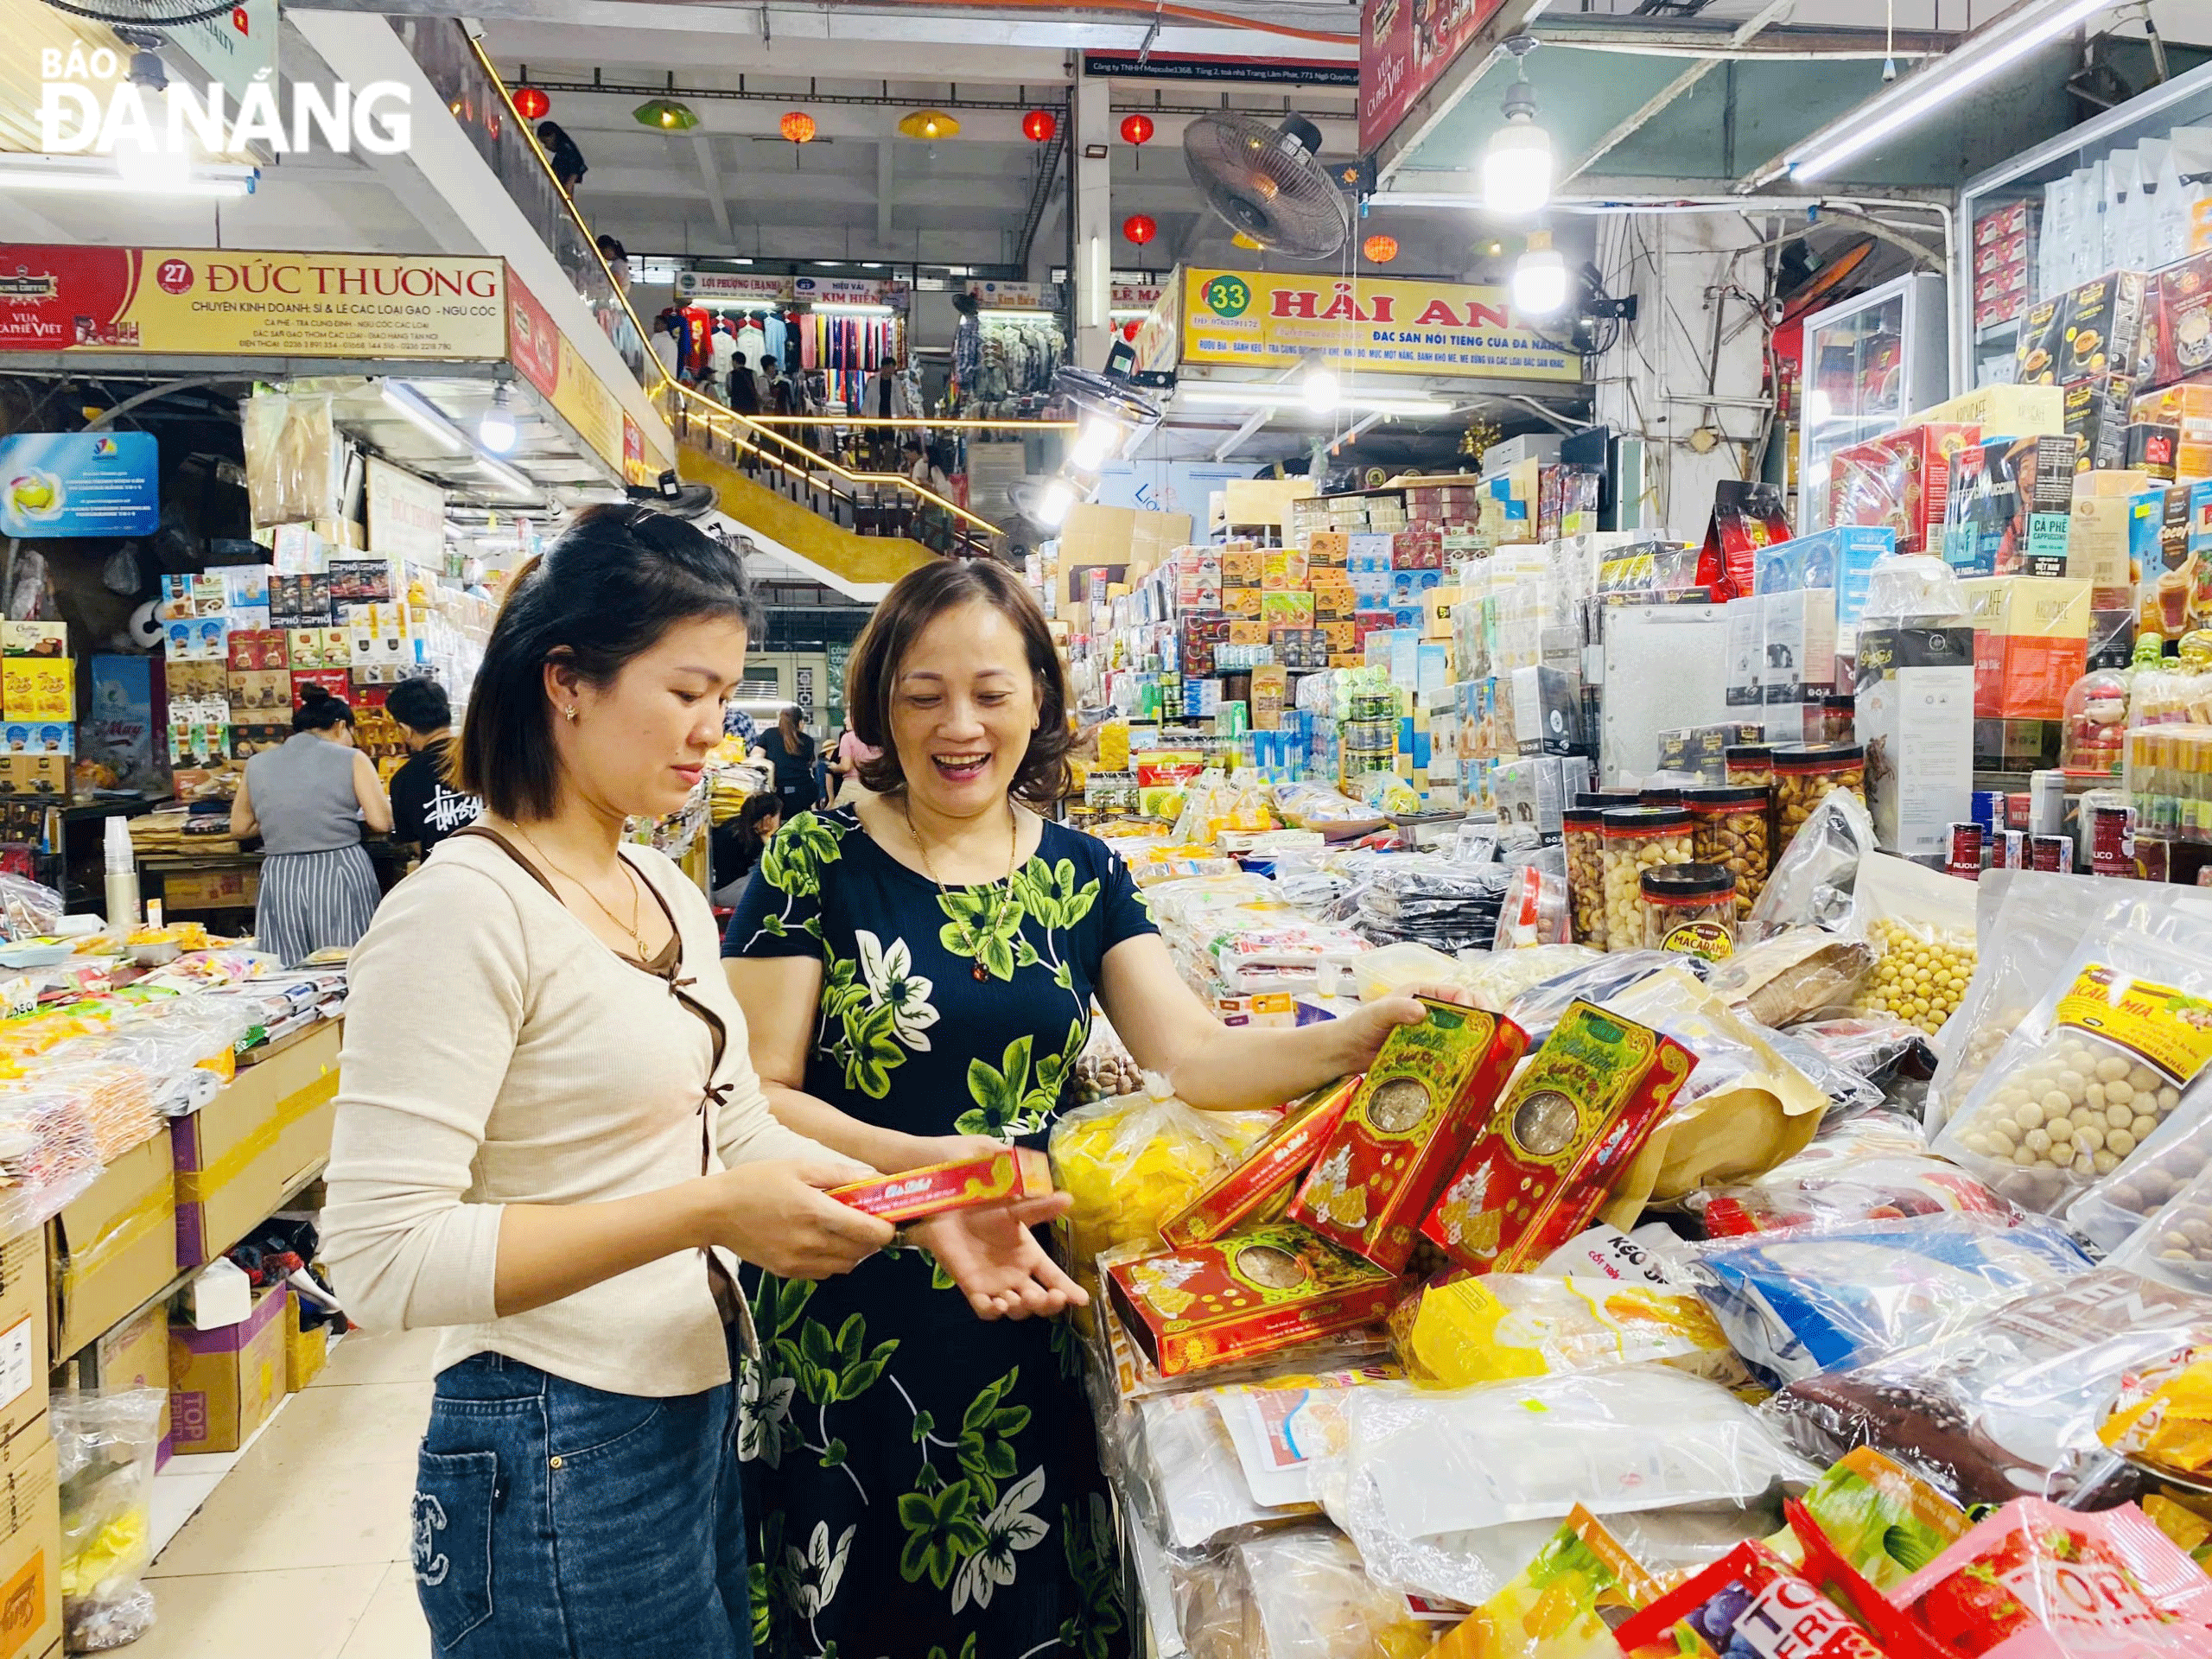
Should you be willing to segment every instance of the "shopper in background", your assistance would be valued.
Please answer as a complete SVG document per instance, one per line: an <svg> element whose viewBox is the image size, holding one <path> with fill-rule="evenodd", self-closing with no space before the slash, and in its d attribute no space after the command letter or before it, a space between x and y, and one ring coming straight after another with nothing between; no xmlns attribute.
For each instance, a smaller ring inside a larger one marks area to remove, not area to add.
<svg viewBox="0 0 2212 1659"><path fill-rule="evenodd" d="M1224 1029L1179 976L1126 868L1104 842L1042 817L1067 785L1069 691L1045 618L1017 574L981 560L934 563L902 578L876 610L849 661L848 712L855 734L881 752L860 770L872 793L850 807L787 819L731 921L723 948L772 1107L785 1125L880 1166L1043 1138L1065 1105L1096 995L1135 1058L1199 1108L1272 1107L1367 1065L1391 1028L1425 1017L1417 1001L1391 997L1304 1030ZM1119 1602L1119 1555L1072 1333L1048 1322L964 1325L918 1255L894 1250L810 1289L760 1277L756 1306L776 1310L782 1338L744 1386L760 1400L810 1400L801 1423L765 1420L747 1497L766 1560L826 1536L846 1563L837 1587L770 1574L770 1655L962 1653L1109 1655L1127 1649L1132 1621ZM829 1391L775 1356L851 1351L873 1357ZM1039 1268L1039 1297L974 1305L979 1313L1056 1313L1067 1281ZM839 1447L836 1459L807 1454L800 1442Z"/></svg>
<svg viewBox="0 0 2212 1659"><path fill-rule="evenodd" d="M536 130L537 137L556 179L564 191L573 195L588 171L588 166L572 138L556 123L549 120L539 123Z"/></svg>
<svg viewBox="0 0 2212 1659"><path fill-rule="evenodd" d="M858 416L874 420L910 419L914 412L904 378L899 373L896 356L887 353L882 356L878 371L864 382ZM861 428L866 434L869 464L880 470L888 470L899 451L899 429L893 427Z"/></svg>
<svg viewBox="0 0 2212 1659"><path fill-rule="evenodd" d="M881 750L863 741L849 726L838 738L834 768L839 780L834 804L849 805L868 791L860 774L863 766L880 759Z"/></svg>
<svg viewBox="0 0 2212 1659"><path fill-rule="evenodd" d="M802 726L802 711L795 705L786 705L780 712L775 727L760 734L759 745L772 766L775 789L782 801L786 817L811 809L819 798L816 772L817 745Z"/></svg>
<svg viewBox="0 0 2212 1659"><path fill-rule="evenodd" d="M740 1418L732 1366L756 1341L733 1281L733 1257L798 1283L845 1272L892 1240L892 1227L827 1197L823 1190L875 1172L776 1122L749 1062L746 1019L714 966L715 925L705 897L666 857L623 842L626 818L677 810L721 734L721 706L741 679L753 618L738 556L691 526L644 506L589 507L512 585L474 683L460 741L456 783L486 801L486 817L446 841L395 893L353 958L325 1218L324 1254L348 1312L369 1329L447 1326L413 1504L414 1569L436 1649L467 1659L745 1659L752 1622L736 1465ZM918 1235L985 1300L1034 1283L1015 1252L970 1220L939 1217Z"/></svg>
<svg viewBox="0 0 2212 1659"><path fill-rule="evenodd" d="M626 293L630 284L630 267L626 250L620 242L610 235L602 233L596 237L596 246L607 263L619 293Z"/></svg>
<svg viewBox="0 0 2212 1659"><path fill-rule="evenodd" d="M781 800L771 792L750 796L741 804L734 819L713 830L710 837L710 869L716 904L734 905L768 841L782 824Z"/></svg>
<svg viewBox="0 0 2212 1659"><path fill-rule="evenodd" d="M664 311L657 317L649 343L655 356L670 376L674 377L681 366L680 351L674 328L681 326L679 321L672 321L673 313Z"/></svg>
<svg viewBox="0 0 2212 1659"><path fill-rule="evenodd" d="M756 416L762 411L758 383L749 365L747 354L734 350L733 346L728 378L729 391L728 404L736 412ZM719 340L728 336L717 336Z"/></svg>
<svg viewBox="0 0 2212 1659"><path fill-rule="evenodd" d="M370 758L353 747L353 709L321 687L309 684L293 715L293 737L249 759L230 813L232 835L242 839L258 834L264 846L256 919L257 945L291 965L320 950L351 947L362 937L378 907L381 892L374 867L361 844L363 827L384 835L394 827L391 809Z"/></svg>
<svg viewBox="0 0 2212 1659"><path fill-rule="evenodd" d="M416 842L426 857L442 840L478 818L482 804L475 797L450 786L448 766L452 721L450 704L444 690L434 680L418 677L402 681L392 688L385 704L387 714L403 728L410 755L391 779L390 790L395 835L398 839Z"/></svg>

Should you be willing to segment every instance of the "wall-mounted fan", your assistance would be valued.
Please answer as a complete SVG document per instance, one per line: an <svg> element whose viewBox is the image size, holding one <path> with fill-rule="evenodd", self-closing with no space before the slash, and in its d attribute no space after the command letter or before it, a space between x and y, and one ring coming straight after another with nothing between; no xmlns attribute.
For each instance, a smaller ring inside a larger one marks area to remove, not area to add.
<svg viewBox="0 0 2212 1659"><path fill-rule="evenodd" d="M1323 258L1338 252L1349 236L1350 219L1343 195L1319 158L1321 134L1313 122L1294 114L1272 127L1249 116L1224 111L1195 118L1185 130L1185 158L1190 175L1215 213L1236 231L1263 248L1306 260Z"/></svg>

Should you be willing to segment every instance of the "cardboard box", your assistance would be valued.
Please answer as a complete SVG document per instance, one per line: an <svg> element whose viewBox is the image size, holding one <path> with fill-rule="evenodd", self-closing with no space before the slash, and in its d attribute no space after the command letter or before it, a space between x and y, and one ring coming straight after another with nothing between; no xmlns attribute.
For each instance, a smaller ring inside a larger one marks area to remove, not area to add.
<svg viewBox="0 0 2212 1659"><path fill-rule="evenodd" d="M1882 849L1911 858L1942 852L1949 823L1970 818L1974 749L1974 632L1970 626L1862 630L1857 661L1855 722L1857 740L1865 747L1867 800Z"/></svg>
<svg viewBox="0 0 2212 1659"><path fill-rule="evenodd" d="M42 1421L47 1414L49 1356L46 1251L43 1232L35 1229L8 1241L0 1249L0 1440L10 1440Z"/></svg>
<svg viewBox="0 0 2212 1659"><path fill-rule="evenodd" d="M61 1556L57 1450L52 1440L42 1431L16 1435L0 1449L0 1659L58 1654L62 1623Z"/></svg>
<svg viewBox="0 0 2212 1659"><path fill-rule="evenodd" d="M257 904L259 874L257 868L211 872L165 874L162 878L162 898L167 911L173 913L213 910L251 908Z"/></svg>
<svg viewBox="0 0 2212 1659"><path fill-rule="evenodd" d="M2072 437L2059 435L1986 438L1976 450L1962 452L1948 508L1943 556L1961 575L2064 576L2069 524L2079 446Z"/></svg>
<svg viewBox="0 0 2212 1659"><path fill-rule="evenodd" d="M2156 271L2149 279L2145 334L2143 384L2152 387L2167 386L2212 368L2212 254L2199 253Z"/></svg>
<svg viewBox="0 0 2212 1659"><path fill-rule="evenodd" d="M1923 423L1838 450L1833 458L1829 486L1830 524L1888 527L1896 534L1897 553L1914 554L1939 550L1952 465L1961 448L1980 442L1979 427L1953 423Z"/></svg>
<svg viewBox="0 0 2212 1659"><path fill-rule="evenodd" d="M1416 1230L1434 1201L1443 1179L1488 1114L1527 1046L1526 1035L1510 1021L1478 1010L1430 1002L1428 1020L1393 1029L1287 1211L1289 1217L1394 1274L1403 1270L1414 1248Z"/></svg>
<svg viewBox="0 0 2212 1659"><path fill-rule="evenodd" d="M877 1177L830 1190L830 1196L868 1215L901 1224L951 1211L1043 1196L1052 1192L1051 1172L1044 1154L1029 1148L1010 1147L988 1157L958 1160Z"/></svg>
<svg viewBox="0 0 2212 1659"><path fill-rule="evenodd" d="M2175 479L2199 479L2212 477L2212 382L2200 381L2167 386L2136 397L2131 407L2131 424L2176 429L2177 436L2171 462Z"/></svg>
<svg viewBox="0 0 2212 1659"><path fill-rule="evenodd" d="M1421 1234L1460 1265L1478 1273L1529 1271L1588 1226L1629 1172L1697 1062L1675 1039L1580 999L1565 1011L1554 1033L1535 1054L1446 1185L1443 1196L1424 1221Z"/></svg>
<svg viewBox="0 0 2212 1659"><path fill-rule="evenodd" d="M1316 1160L1357 1089L1357 1078L1348 1078L1319 1090L1287 1109L1281 1123L1242 1160L1222 1173L1161 1226L1161 1238L1173 1248L1182 1249L1220 1238L1255 1220L1262 1220L1282 1203Z"/></svg>
<svg viewBox="0 0 2212 1659"><path fill-rule="evenodd" d="M1826 589L1803 589L1770 594L1752 601L1761 607L1763 658L1759 678L1763 706L1798 704L1834 690L1837 640L1834 593Z"/></svg>
<svg viewBox="0 0 2212 1659"><path fill-rule="evenodd" d="M286 1377L285 1316L291 1295L289 1286L276 1285L257 1294L251 1315L238 1324L203 1332L179 1324L170 1330L170 1383L174 1446L178 1455L236 1451L248 1440L284 1396Z"/></svg>
<svg viewBox="0 0 2212 1659"><path fill-rule="evenodd" d="M301 1331L302 1304L297 1295L290 1296L284 1319L285 1382L287 1393L296 1393L307 1388L327 1365L330 1344L330 1325L319 1323L312 1331Z"/></svg>
<svg viewBox="0 0 2212 1659"><path fill-rule="evenodd" d="M1257 620L1261 614L1262 589L1253 587L1226 587L1222 590L1221 608L1224 614L1233 619Z"/></svg>
<svg viewBox="0 0 2212 1659"><path fill-rule="evenodd" d="M1128 1335L1163 1376L1173 1376L1272 1353L1381 1321L1398 1295L1396 1276L1290 1223L1276 1223L1215 1242L1114 1263L1106 1274L1109 1300Z"/></svg>
<svg viewBox="0 0 2212 1659"><path fill-rule="evenodd" d="M28 721L69 721L75 719L76 664L73 658L9 658L0 663L0 703L10 718Z"/></svg>
<svg viewBox="0 0 2212 1659"><path fill-rule="evenodd" d="M1945 423L1972 425L1993 435L2024 436L2062 434L2064 430L2063 397L2056 385L2005 385L1984 387L1936 404L1911 417L1910 424Z"/></svg>
<svg viewBox="0 0 2212 1659"><path fill-rule="evenodd" d="M2114 271L2033 307L2024 323L2016 350L2016 381L2022 385L2050 385L2109 376L2133 382L2142 350L2146 282L2141 271Z"/></svg>
<svg viewBox="0 0 2212 1659"><path fill-rule="evenodd" d="M47 1224L50 1291L51 1361L57 1365L105 1333L161 1291L177 1271L176 1199L172 1174L172 1128L165 1124L149 1141L111 1161L93 1185Z"/></svg>
<svg viewBox="0 0 2212 1659"><path fill-rule="evenodd" d="M169 1386L168 1319L166 1303L148 1308L137 1318L105 1333L92 1345L100 1386L105 1391L145 1386L166 1391ZM168 1457L171 1423L168 1404L165 1399L160 1421L162 1448L160 1456L164 1462Z"/></svg>
<svg viewBox="0 0 2212 1659"><path fill-rule="evenodd" d="M313 1027L300 1040L262 1058L247 1057L236 1078L207 1108L175 1123L175 1248L171 1269L203 1265L244 1236L315 1172L328 1154L338 1082L339 1024L331 1022Z"/></svg>
<svg viewBox="0 0 2212 1659"><path fill-rule="evenodd" d="M2125 376L2114 374L2069 381L2063 385L2067 433L2080 444L2077 466L2082 470L2120 468L2126 459L2128 426L2131 419L2131 384Z"/></svg>
<svg viewBox="0 0 2212 1659"><path fill-rule="evenodd" d="M2061 719L2067 692L2086 671L2092 589L2086 581L2018 576L1971 579L1962 583L1976 634L1974 715L1980 719Z"/></svg>
<svg viewBox="0 0 2212 1659"><path fill-rule="evenodd" d="M2091 471L2077 474L2069 518L2066 575L2089 582L2094 589L2120 589L2132 585L2131 548L2135 498L2155 486L2149 474L2137 471Z"/></svg>

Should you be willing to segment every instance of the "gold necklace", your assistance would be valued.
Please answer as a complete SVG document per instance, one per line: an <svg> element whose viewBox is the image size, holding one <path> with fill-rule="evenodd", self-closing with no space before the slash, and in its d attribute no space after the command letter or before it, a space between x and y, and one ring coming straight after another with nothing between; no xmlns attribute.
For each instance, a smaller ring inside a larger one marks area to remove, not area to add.
<svg viewBox="0 0 2212 1659"><path fill-rule="evenodd" d="M994 894L982 934L986 939L995 935L1007 905L1013 901L1012 881L1018 858L1019 817L1009 802L1008 808L1010 827L1008 867L1003 883L988 883ZM923 865L925 874L938 887L942 899L949 893L946 885L935 873L926 845L912 822L909 798L901 796L902 815ZM980 982L988 977L988 971L979 955L973 969L973 977Z"/></svg>
<svg viewBox="0 0 2212 1659"><path fill-rule="evenodd" d="M518 823L516 830L548 868L585 893L609 920L632 938L637 959L642 963L649 958L641 934L642 899L637 890L635 870L617 855L625 869L632 901L632 913L630 921L626 924L588 886L553 861Z"/></svg>

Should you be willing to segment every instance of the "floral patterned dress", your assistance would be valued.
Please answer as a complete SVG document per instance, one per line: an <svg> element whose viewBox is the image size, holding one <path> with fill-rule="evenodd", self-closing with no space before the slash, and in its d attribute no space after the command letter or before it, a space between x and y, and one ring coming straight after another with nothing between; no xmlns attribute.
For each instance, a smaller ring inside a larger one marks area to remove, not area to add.
<svg viewBox="0 0 2212 1659"><path fill-rule="evenodd" d="M895 1249L819 1284L746 1274L764 1354L740 1376L757 1649L772 1659L1020 1659L1064 1653L1106 1659L1128 1650L1116 1546L1072 1332L1062 1320L982 1323L925 1252ZM1125 865L1097 839L1048 823L1038 851L1007 883L942 890L886 853L846 810L795 815L774 837L728 930L726 955L818 957L824 977L805 1090L859 1118L917 1135L994 1135L1038 1144L1058 1113L1090 1027L1090 997L1109 950L1154 927Z"/></svg>

